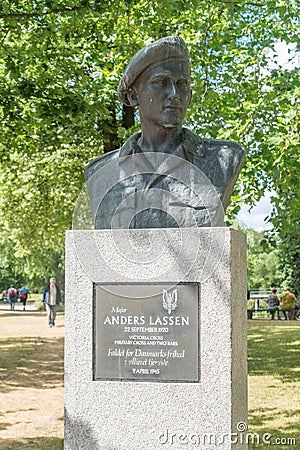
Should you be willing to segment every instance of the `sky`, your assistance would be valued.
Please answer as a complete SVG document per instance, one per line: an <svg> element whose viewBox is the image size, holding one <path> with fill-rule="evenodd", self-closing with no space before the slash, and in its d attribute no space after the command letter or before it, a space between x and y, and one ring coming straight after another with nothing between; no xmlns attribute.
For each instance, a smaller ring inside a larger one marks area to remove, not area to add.
<svg viewBox="0 0 300 450"><path fill-rule="evenodd" d="M300 56L296 49L296 44L291 43L287 45L285 41L282 41L275 44L275 52L269 50L269 62L268 67L271 69L275 69L280 67L284 69L291 69L300 64Z"/></svg>
<svg viewBox="0 0 300 450"><path fill-rule="evenodd" d="M270 213L272 209L272 204L271 206L270 197L275 193L266 192L265 196L259 201L257 203L249 212L249 205L243 205L237 217L238 221L243 223L248 227L260 231L271 229L272 225L266 222L265 219Z"/></svg>

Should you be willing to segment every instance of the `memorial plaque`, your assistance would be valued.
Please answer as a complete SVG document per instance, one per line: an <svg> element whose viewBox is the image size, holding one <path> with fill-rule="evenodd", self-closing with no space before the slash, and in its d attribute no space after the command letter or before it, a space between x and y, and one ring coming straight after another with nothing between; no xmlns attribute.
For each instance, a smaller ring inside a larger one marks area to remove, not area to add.
<svg viewBox="0 0 300 450"><path fill-rule="evenodd" d="M193 283L175 284L152 284L96 285L95 290L94 321L94 380L137 380L198 382L199 378L198 356L199 352L199 284Z"/></svg>

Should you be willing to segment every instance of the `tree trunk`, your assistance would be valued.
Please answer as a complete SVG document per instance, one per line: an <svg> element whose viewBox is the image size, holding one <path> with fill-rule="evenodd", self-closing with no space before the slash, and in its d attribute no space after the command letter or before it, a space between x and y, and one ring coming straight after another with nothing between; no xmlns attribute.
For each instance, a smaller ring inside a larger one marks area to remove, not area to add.
<svg viewBox="0 0 300 450"><path fill-rule="evenodd" d="M122 118L122 126L126 129L128 129L133 126L135 122L134 117L134 107L125 105L123 105Z"/></svg>

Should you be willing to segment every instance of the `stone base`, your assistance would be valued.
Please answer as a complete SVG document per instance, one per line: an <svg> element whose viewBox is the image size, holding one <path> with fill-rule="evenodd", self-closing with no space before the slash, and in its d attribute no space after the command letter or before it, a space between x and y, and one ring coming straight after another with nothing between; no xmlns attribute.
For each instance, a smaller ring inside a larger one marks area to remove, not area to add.
<svg viewBox="0 0 300 450"><path fill-rule="evenodd" d="M126 450L193 449L212 450L247 449L244 430L247 419L247 380L246 349L247 328L246 311L246 243L244 234L228 228L201 228L197 229L166 229L71 231L67 233L66 260L65 375L65 450ZM94 322L95 283L151 284L184 283L199 283L199 346L198 355L199 381L193 382L94 380Z"/></svg>

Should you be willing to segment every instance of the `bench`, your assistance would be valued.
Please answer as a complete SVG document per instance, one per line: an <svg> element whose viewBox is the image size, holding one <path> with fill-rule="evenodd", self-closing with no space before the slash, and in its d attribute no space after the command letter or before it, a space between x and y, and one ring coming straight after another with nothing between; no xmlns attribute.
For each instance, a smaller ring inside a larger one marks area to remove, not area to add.
<svg viewBox="0 0 300 450"><path fill-rule="evenodd" d="M251 309L247 309L247 317L248 319L252 319L253 317L253 313L257 313L266 312L270 313L270 312L269 308L261 308L257 309L253 308ZM280 314L280 316L284 316L283 312L289 313L290 312L294 312L292 313L298 312L298 314L300 314L300 310L295 308L294 309L284 310L285 311L279 310ZM277 316L277 311L276 314Z"/></svg>

